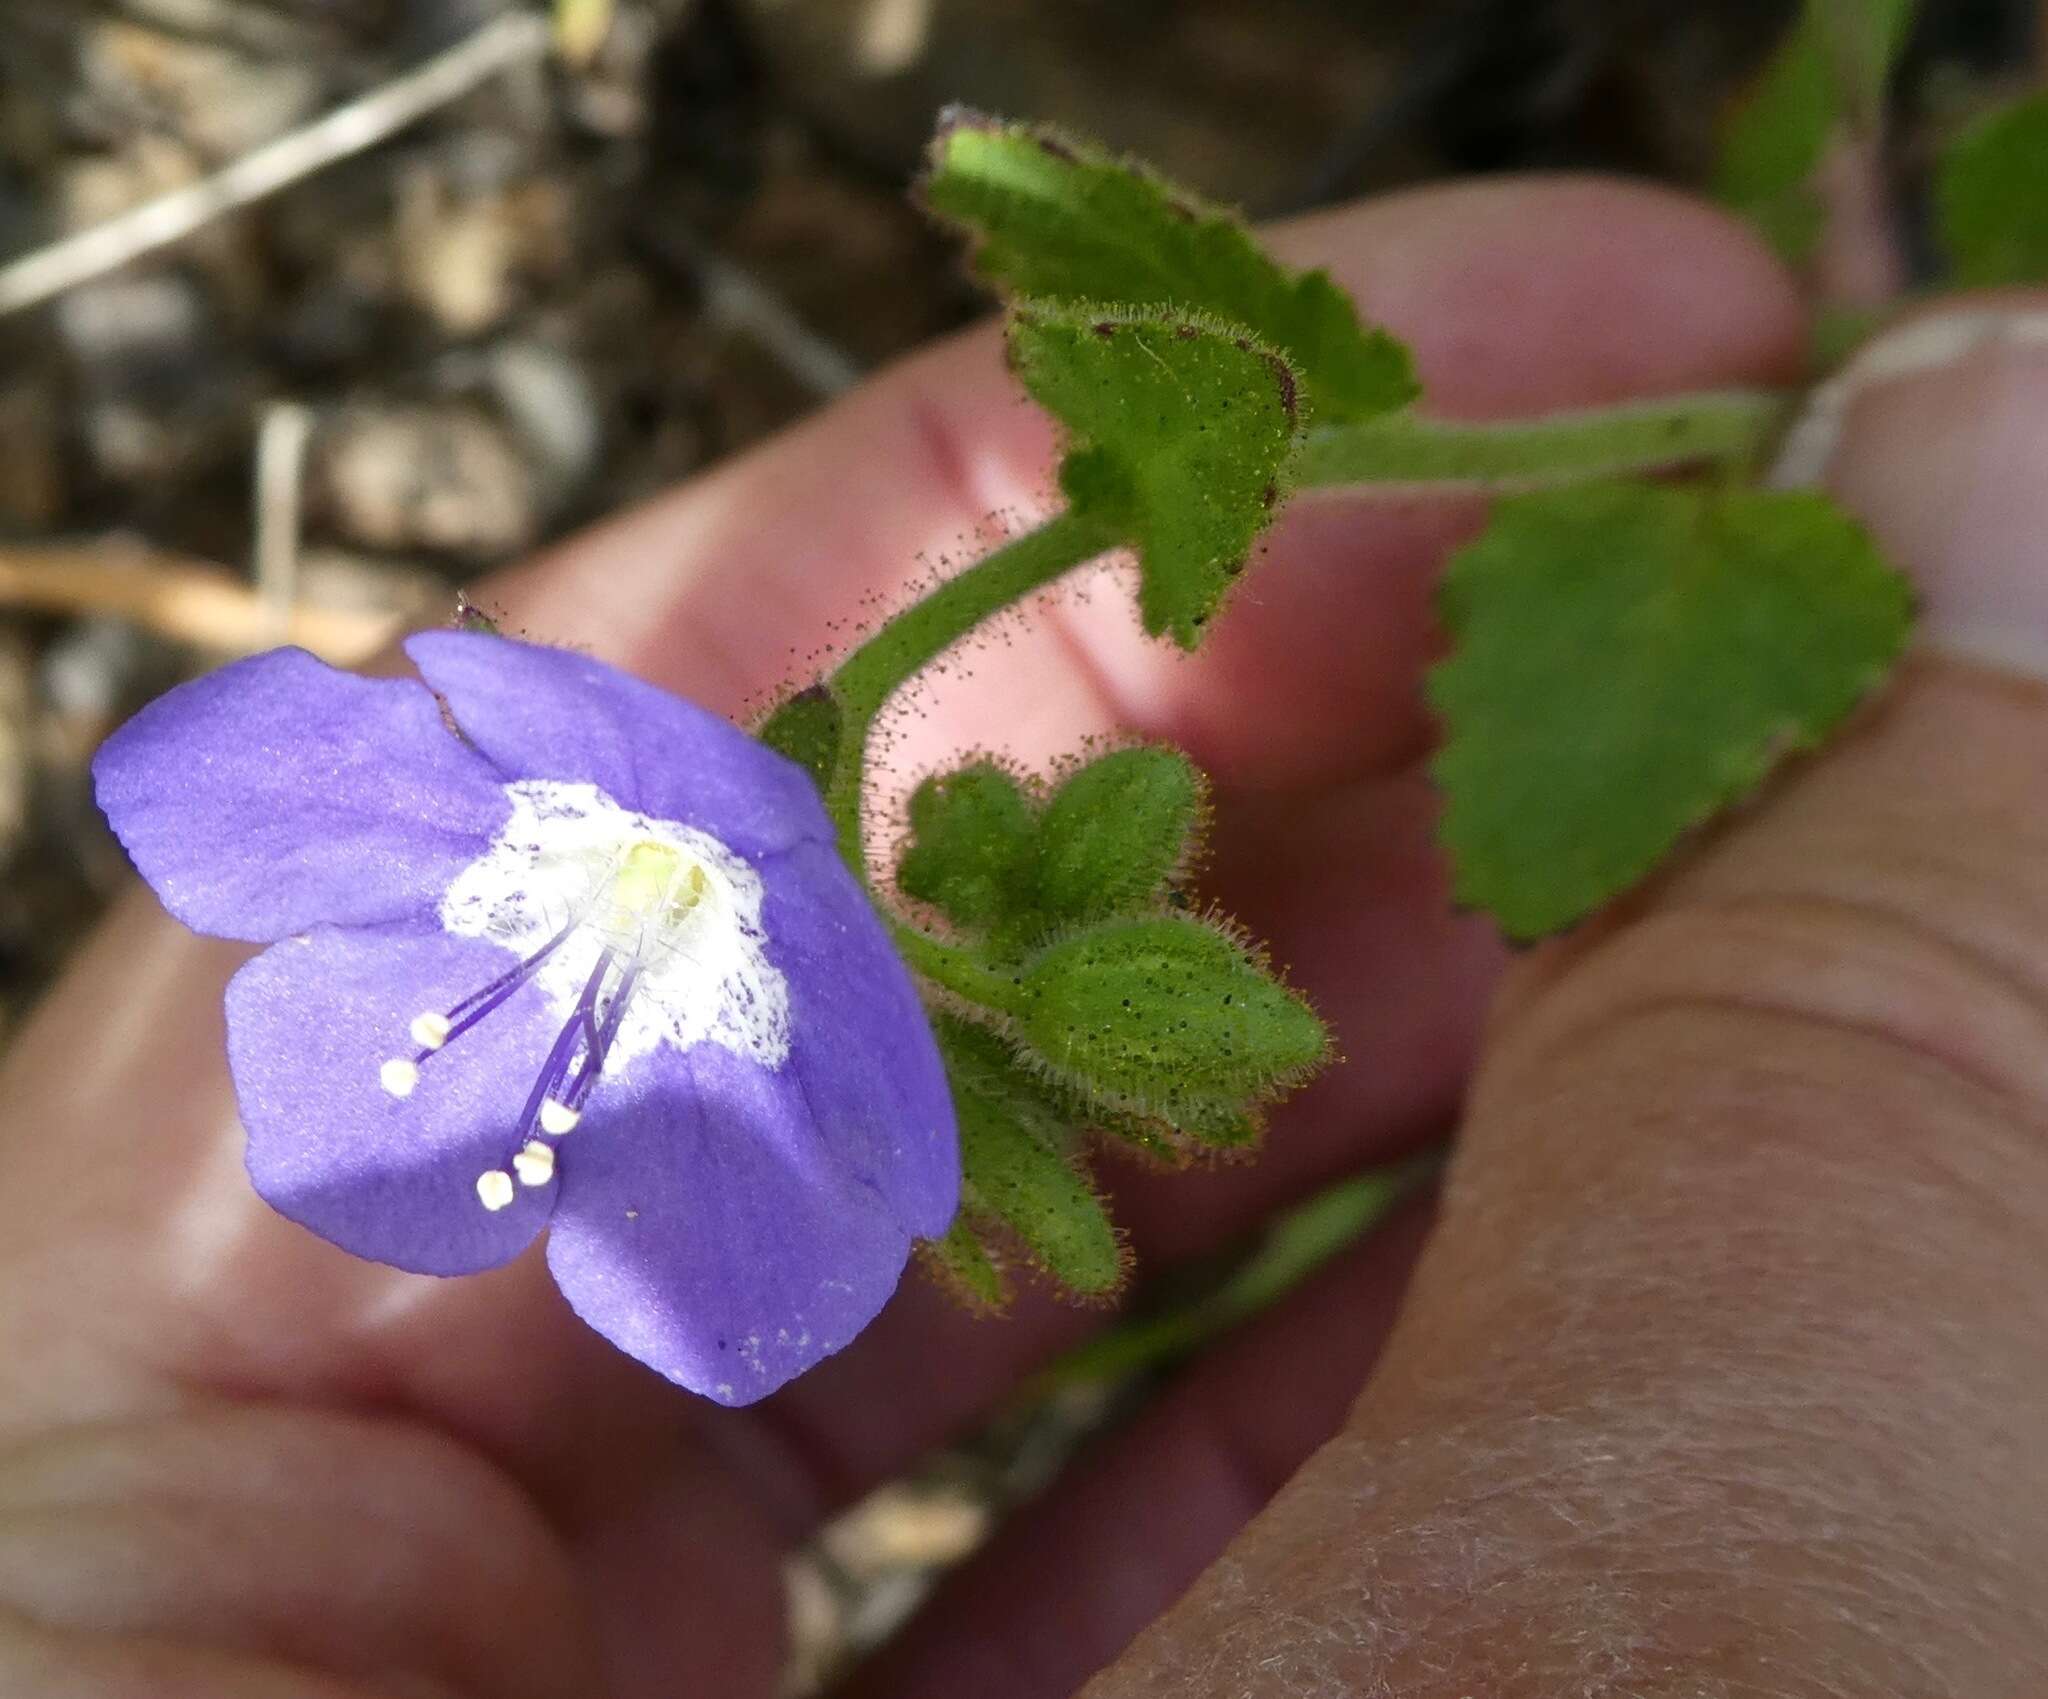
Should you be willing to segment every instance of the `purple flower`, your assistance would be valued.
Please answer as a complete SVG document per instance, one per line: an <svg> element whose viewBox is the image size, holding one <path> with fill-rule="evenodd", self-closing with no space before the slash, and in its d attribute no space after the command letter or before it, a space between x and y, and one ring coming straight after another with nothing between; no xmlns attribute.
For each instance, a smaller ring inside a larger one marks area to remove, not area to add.
<svg viewBox="0 0 2048 1699"><path fill-rule="evenodd" d="M113 735L94 764L99 802L132 859L172 914L199 932L271 945L237 974L227 993L228 1046L255 1187L277 1210L351 1252L425 1274L456 1275L505 1263L548 1227L549 1267L572 1307L599 1332L673 1380L726 1404L749 1403L848 1343L897 1284L913 1238L943 1233L958 1202L958 1143L943 1068L913 986L867 899L833 848L833 829L806 775L723 720L588 658L479 634L438 631L405 645L423 680L355 678L290 648L247 659L167 694Z"/></svg>

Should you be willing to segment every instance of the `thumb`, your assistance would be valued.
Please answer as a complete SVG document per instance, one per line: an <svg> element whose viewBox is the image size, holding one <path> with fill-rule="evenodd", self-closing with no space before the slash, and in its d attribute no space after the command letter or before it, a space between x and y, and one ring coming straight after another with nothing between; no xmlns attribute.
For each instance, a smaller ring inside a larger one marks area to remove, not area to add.
<svg viewBox="0 0 2048 1699"><path fill-rule="evenodd" d="M1820 399L1827 430L1804 433L1811 467L1857 509L1923 587L1927 640L1894 687L1831 752L1792 773L1618 921L1533 966L1498 1022L1431 1246L1382 1365L1347 1425L1210 1574L1092 1694L1395 1692L1421 1699L1573 1693L2002 1694L2048 1691L2041 1575L2048 1567L2048 1457L2037 1437L2048 1398L2048 624L2048 345L2020 304L1907 326Z"/></svg>

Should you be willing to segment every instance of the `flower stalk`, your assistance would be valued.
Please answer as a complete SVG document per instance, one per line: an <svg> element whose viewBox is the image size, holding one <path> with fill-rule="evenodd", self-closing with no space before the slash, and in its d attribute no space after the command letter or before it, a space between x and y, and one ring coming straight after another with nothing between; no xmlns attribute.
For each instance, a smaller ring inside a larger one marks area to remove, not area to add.
<svg viewBox="0 0 2048 1699"><path fill-rule="evenodd" d="M1303 488L1377 485L1463 487L1499 494L1701 463L1757 464L1788 421L1794 397L1785 391L1729 390L1555 413L1531 419L1473 423L1396 414L1309 432L1296 464Z"/></svg>
<svg viewBox="0 0 2048 1699"><path fill-rule="evenodd" d="M868 877L861 824L865 779L865 750L875 717L893 694L946 650L989 619L1113 547L1121 540L1106 525L1065 510L1044 524L1009 541L883 625L842 663L827 684L841 710L839 756L824 800L837 826L842 854L859 877Z"/></svg>

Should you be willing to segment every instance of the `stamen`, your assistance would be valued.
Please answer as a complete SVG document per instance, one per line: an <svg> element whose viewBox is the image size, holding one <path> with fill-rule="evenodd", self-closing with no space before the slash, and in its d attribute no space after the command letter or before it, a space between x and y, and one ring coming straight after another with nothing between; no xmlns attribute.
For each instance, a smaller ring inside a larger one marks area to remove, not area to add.
<svg viewBox="0 0 2048 1699"><path fill-rule="evenodd" d="M463 1035L513 995L575 930L578 922L574 917L540 949L444 1013L428 1010L414 1017L408 1032L419 1049L413 1058L391 1058L380 1067L380 1081L388 1094L401 1099L409 1096L419 1081L421 1064L454 1039Z"/></svg>
<svg viewBox="0 0 2048 1699"><path fill-rule="evenodd" d="M581 1112L552 1096L543 1099L539 1114L539 1124L542 1131L550 1136L561 1137L574 1130L581 1117Z"/></svg>
<svg viewBox="0 0 2048 1699"><path fill-rule="evenodd" d="M591 1044L564 1100L565 1106L580 1117L582 1106L594 1088L606 1057L623 1021L627 1005L641 973L641 963L636 957L623 971L606 1010L602 1024L596 1028Z"/></svg>
<svg viewBox="0 0 2048 1699"><path fill-rule="evenodd" d="M614 967L613 953L602 949L574 1012L560 1032L545 1061L515 1125L522 1135L536 1123L543 1103L554 1094L567 1074L581 1044L594 1044L599 1032L595 1009L602 986ZM583 1079L591 1076L595 1052L586 1055Z"/></svg>
<svg viewBox="0 0 2048 1699"><path fill-rule="evenodd" d="M480 1175L475 1183L479 1199L487 1210L496 1212L510 1206L516 1197L516 1189L512 1175L500 1170L489 1170Z"/></svg>
<svg viewBox="0 0 2048 1699"><path fill-rule="evenodd" d="M521 1184L530 1188L544 1186L554 1177L555 1155L552 1147L538 1141L529 1141L512 1160L512 1166Z"/></svg>
<svg viewBox="0 0 2048 1699"><path fill-rule="evenodd" d="M452 1007L445 1016L450 1025L442 1040L443 1045L463 1035L512 996L576 930L582 917L572 917L547 943L513 967Z"/></svg>

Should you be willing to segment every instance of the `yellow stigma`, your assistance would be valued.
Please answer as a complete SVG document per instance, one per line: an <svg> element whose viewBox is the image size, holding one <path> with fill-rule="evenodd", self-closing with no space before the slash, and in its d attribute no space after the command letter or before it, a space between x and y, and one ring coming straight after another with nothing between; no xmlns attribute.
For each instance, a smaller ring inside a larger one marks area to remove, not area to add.
<svg viewBox="0 0 2048 1699"><path fill-rule="evenodd" d="M706 893L707 879L702 865L687 857L683 851L654 841L641 841L628 848L611 884L610 894L615 913L615 925L629 925L650 920L673 921L688 913Z"/></svg>

